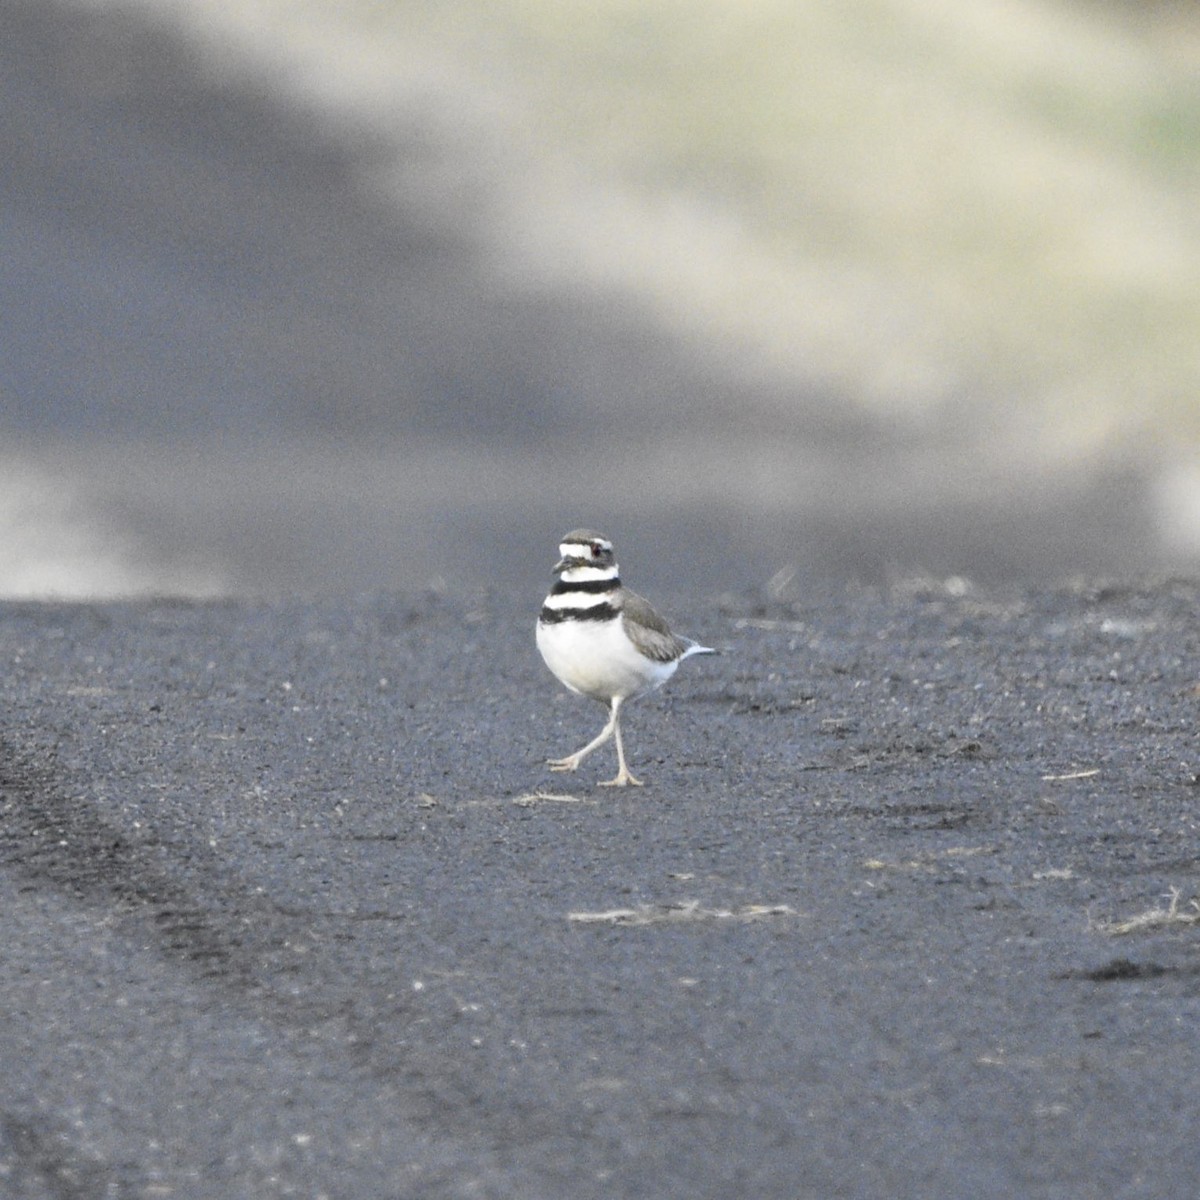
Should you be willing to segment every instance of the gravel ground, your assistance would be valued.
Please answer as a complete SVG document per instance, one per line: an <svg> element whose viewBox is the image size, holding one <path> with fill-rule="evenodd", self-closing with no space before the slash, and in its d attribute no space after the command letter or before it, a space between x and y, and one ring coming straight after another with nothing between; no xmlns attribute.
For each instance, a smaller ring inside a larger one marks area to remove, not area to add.
<svg viewBox="0 0 1200 1200"><path fill-rule="evenodd" d="M541 761L577 747L600 726L601 708L561 691L535 655L531 608L497 597L383 596L315 604L8 605L0 607L0 890L5 916L0 1035L0 1189L6 1197L780 1197L1180 1197L1200 1178L1197 1017L1195 670L1197 586L1162 583L987 594L938 586L826 591L786 604L748 596L663 604L677 627L729 652L687 663L666 690L627 711L627 747L644 789L597 789L614 764L602 750L575 777L547 774ZM1120 921L1158 914L1124 934Z"/></svg>

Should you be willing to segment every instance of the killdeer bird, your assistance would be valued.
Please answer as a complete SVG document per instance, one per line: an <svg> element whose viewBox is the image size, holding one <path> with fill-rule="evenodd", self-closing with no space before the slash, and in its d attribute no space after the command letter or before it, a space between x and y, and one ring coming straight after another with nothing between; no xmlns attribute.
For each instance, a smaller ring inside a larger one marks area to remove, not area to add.
<svg viewBox="0 0 1200 1200"><path fill-rule="evenodd" d="M601 786L642 786L626 765L620 727L620 714L623 703L657 688L670 678L683 658L717 651L676 635L646 600L622 585L610 539L590 530L576 530L566 534L559 546L560 559L554 568L557 579L545 601L538 620L536 638L539 651L552 673L569 689L607 704L610 717L598 736L574 754L547 762L553 771L575 771L584 758L611 738L615 738L619 773Z"/></svg>

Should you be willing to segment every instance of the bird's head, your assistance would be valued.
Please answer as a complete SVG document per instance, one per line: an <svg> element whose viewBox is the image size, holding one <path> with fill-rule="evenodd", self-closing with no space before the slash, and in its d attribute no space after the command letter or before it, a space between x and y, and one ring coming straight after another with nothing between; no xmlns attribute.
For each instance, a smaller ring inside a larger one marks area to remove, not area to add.
<svg viewBox="0 0 1200 1200"><path fill-rule="evenodd" d="M559 545L560 558L554 569L555 573L561 574L565 571L588 567L601 569L611 567L615 561L612 542L604 535L588 530L575 530L565 535Z"/></svg>

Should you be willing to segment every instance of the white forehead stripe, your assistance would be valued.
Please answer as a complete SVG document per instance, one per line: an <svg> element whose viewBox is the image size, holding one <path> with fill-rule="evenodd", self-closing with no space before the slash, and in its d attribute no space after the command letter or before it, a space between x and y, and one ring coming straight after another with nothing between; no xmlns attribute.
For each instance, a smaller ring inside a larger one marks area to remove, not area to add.
<svg viewBox="0 0 1200 1200"><path fill-rule="evenodd" d="M586 543L572 542L564 542L559 545L559 551L560 557L573 557L590 556L590 548L593 543L605 550L612 552L612 543L602 538L597 538Z"/></svg>

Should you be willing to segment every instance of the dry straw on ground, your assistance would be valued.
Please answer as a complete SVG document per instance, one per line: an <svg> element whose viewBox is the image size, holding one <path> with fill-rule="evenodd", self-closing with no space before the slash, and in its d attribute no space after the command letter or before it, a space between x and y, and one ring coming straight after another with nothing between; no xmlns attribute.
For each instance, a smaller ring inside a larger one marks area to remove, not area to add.
<svg viewBox="0 0 1200 1200"><path fill-rule="evenodd" d="M1179 925L1188 926L1200 923L1200 901L1192 898L1184 907L1180 906L1181 889L1171 888L1166 907L1153 908L1120 921L1102 922L1096 926L1100 931L1112 935L1121 935Z"/></svg>
<svg viewBox="0 0 1200 1200"><path fill-rule="evenodd" d="M568 921L581 924L606 924L630 926L692 922L745 921L774 916L794 915L795 910L786 905L769 905L753 904L734 909L703 908L699 901L690 900L676 903L644 904L635 907L596 911L577 911L568 913Z"/></svg>

